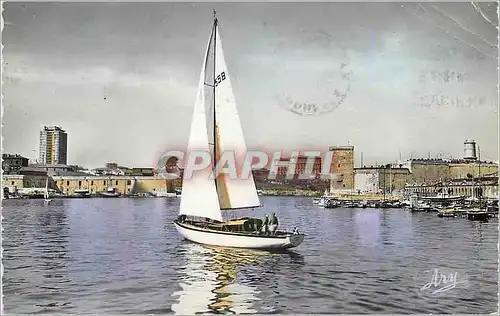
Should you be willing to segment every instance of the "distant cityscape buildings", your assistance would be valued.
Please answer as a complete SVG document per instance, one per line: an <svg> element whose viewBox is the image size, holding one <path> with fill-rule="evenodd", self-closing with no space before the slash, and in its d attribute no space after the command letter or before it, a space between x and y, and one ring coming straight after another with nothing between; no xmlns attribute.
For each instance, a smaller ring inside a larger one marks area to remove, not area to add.
<svg viewBox="0 0 500 316"><path fill-rule="evenodd" d="M44 164L58 164L67 165L67 133L61 127L55 126L44 126L43 130L40 131L39 161L39 163Z"/></svg>
<svg viewBox="0 0 500 316"><path fill-rule="evenodd" d="M451 194L471 196L498 196L498 162L481 161L481 154L479 148L474 140L465 140L462 158L456 159L426 158L415 158L374 166L365 166L361 160L361 166L355 167L355 146L332 146L328 148L327 156L308 157L301 154L287 158L283 157L274 157L270 166L257 170L252 170L257 189L268 190L283 189L288 190L301 189L345 195L354 194L404 194L433 195L445 190ZM168 161L165 166L171 173L174 168L180 179L166 180L158 174L159 170L149 167L124 167L115 162L107 162L104 168L87 169L83 167L67 164L67 134L60 126L45 126L40 132L40 161L30 164L28 158L15 154L2 154L2 167L3 171L2 188L3 194L17 194L23 190L33 190L44 187L48 176L51 188L65 195L72 195L84 191L92 194L114 188L122 194L173 192L182 186L182 178L183 170L178 167L176 161ZM322 163L330 164L324 167ZM303 177L304 173L310 176Z"/></svg>

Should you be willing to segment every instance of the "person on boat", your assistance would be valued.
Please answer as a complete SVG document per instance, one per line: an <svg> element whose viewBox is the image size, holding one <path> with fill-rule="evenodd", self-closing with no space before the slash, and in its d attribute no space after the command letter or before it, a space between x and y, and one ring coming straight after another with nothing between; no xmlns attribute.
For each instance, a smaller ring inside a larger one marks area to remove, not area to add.
<svg viewBox="0 0 500 316"><path fill-rule="evenodd" d="M274 235L276 233L279 223L277 217L276 218L276 213L273 213L273 215L270 221L270 224L269 229L272 235Z"/></svg>
<svg viewBox="0 0 500 316"><path fill-rule="evenodd" d="M262 224L261 232L262 232L266 235L267 235L269 231L268 227L269 223L269 218L267 214Z"/></svg>
<svg viewBox="0 0 500 316"><path fill-rule="evenodd" d="M294 227L293 234L294 235L298 235L299 233L298 229L296 228L298 227Z"/></svg>

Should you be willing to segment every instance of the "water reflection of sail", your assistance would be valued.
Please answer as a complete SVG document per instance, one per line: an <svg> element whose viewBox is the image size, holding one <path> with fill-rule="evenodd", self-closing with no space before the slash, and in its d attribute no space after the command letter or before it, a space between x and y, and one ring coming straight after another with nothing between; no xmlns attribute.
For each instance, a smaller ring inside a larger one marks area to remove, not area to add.
<svg viewBox="0 0 500 316"><path fill-rule="evenodd" d="M172 310L177 314L191 314L203 312L215 312L254 313L258 312L251 308L254 301L259 300L256 296L258 293L249 280L245 280L244 276L238 270L243 267L259 264L263 256L271 256L271 253L250 250L210 247L192 244L183 245L188 259L188 264L182 269L184 273L181 283L182 291L172 294L179 297L178 303L172 305Z"/></svg>
<svg viewBox="0 0 500 316"><path fill-rule="evenodd" d="M185 315L192 315L197 313L206 311L209 304L217 295L211 292L216 286L216 273L205 268L210 259L210 250L196 244L185 245L183 250L188 260L185 266L178 269L183 272L181 279L180 286L182 290L171 294L178 297L178 302L172 305L172 309L176 314Z"/></svg>
<svg viewBox="0 0 500 316"><path fill-rule="evenodd" d="M209 305L209 309L216 312L225 311L231 311L237 313L256 313L257 311L252 308L253 302L259 299L254 295L257 294L255 287L250 286L250 282L244 279L241 273L238 276L238 269L247 266L257 265L264 256L271 256L266 252L242 249L222 248L212 247L213 261L207 268L209 271L213 271L217 273L217 278L218 284L214 291L217 294L215 300Z"/></svg>

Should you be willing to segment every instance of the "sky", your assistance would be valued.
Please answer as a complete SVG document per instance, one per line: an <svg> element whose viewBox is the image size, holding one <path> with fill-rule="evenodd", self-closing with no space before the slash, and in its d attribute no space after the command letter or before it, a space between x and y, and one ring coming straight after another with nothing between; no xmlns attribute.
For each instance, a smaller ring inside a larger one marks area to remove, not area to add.
<svg viewBox="0 0 500 316"><path fill-rule="evenodd" d="M355 145L357 166L362 152L364 165L389 162L411 157L462 157L464 140L473 138L480 146L482 160L498 160L497 37L497 3L469 3L136 3L38 3L4 2L3 59L3 152L21 154L30 158L38 158L39 132L44 125L59 125L68 132L68 163L97 168L111 161L128 166L154 167L162 153L168 150L185 150L200 71L213 20L213 8L217 11L223 48L248 148L258 150L328 150L328 146ZM322 110L311 114L313 108Z"/></svg>

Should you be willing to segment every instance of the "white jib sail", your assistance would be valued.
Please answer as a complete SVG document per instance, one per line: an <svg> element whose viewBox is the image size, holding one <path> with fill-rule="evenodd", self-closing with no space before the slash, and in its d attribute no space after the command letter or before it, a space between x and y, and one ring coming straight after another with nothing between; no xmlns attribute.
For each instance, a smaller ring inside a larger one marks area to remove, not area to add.
<svg viewBox="0 0 500 316"><path fill-rule="evenodd" d="M217 148L219 152L217 159L220 159L222 153L227 151L234 152L238 174L237 179L230 179L228 174L220 174L217 181L217 186L220 202L221 209L229 209L253 207L260 206L260 203L252 174L246 180L240 177L242 165L244 161L247 150L240 121L229 75L224 57L222 45L217 26L216 25L215 78L215 98L217 133L218 143Z"/></svg>
<svg viewBox="0 0 500 316"><path fill-rule="evenodd" d="M210 218L219 221L223 221L214 180L210 177L212 171L210 167L200 171L194 171L190 178L184 178L180 206L180 214L201 217ZM206 63L210 44L210 39L205 54L196 97L187 151L188 158L192 151L202 151L206 153L210 153L206 119L205 98L204 88Z"/></svg>

